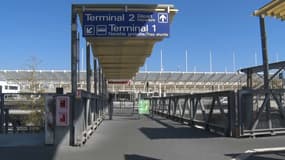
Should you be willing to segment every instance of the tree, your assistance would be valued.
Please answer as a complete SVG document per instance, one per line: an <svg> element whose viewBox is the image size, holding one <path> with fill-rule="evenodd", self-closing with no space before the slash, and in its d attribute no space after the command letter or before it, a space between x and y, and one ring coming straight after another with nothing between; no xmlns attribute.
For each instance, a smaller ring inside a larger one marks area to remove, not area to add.
<svg viewBox="0 0 285 160"><path fill-rule="evenodd" d="M39 80L37 76L37 70L40 64L41 64L41 59L40 61L37 57L33 56L28 59L27 67L29 71L27 75L27 80L30 84L29 90L33 93L43 93L44 91L44 89L39 87L41 86L40 85Z"/></svg>
<svg viewBox="0 0 285 160"><path fill-rule="evenodd" d="M33 56L28 59L28 63L26 65L29 71L27 75L26 80L30 83L29 90L29 91L33 93L34 94L28 95L25 98L27 99L27 103L23 105L23 108L30 109L28 110L33 110L25 119L25 124L28 125L41 126L43 125L44 117L44 97L40 94L44 93L44 89L42 88L40 88L40 82L39 78L37 74L37 70L40 64L41 64L41 60L34 56Z"/></svg>

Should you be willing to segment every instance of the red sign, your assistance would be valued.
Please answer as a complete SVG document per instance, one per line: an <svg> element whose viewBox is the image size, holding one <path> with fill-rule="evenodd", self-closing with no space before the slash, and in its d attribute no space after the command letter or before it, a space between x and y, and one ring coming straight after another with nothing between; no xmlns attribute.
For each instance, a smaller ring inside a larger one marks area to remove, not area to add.
<svg viewBox="0 0 285 160"><path fill-rule="evenodd" d="M56 97L56 125L59 126L68 126L69 124L69 97L67 96L60 96Z"/></svg>

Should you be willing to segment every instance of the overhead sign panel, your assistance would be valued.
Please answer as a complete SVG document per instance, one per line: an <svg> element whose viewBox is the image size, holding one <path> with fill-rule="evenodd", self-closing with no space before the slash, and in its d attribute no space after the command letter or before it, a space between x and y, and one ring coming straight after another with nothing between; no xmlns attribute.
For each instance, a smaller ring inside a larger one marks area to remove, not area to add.
<svg viewBox="0 0 285 160"><path fill-rule="evenodd" d="M96 11L92 12L83 12L83 36L88 37L169 37L169 14L166 12L117 12Z"/></svg>

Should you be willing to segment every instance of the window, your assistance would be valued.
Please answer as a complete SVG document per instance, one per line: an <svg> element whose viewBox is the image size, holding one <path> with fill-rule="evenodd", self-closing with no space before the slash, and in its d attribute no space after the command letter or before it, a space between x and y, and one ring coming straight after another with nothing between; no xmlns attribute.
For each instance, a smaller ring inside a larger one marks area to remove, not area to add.
<svg viewBox="0 0 285 160"><path fill-rule="evenodd" d="M18 87L16 86L9 86L9 90L18 90Z"/></svg>

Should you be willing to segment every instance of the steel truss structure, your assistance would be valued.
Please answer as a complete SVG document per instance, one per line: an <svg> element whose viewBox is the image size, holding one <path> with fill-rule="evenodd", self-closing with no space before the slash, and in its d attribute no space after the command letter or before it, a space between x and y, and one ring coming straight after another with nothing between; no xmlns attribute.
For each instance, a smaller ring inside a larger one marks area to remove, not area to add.
<svg viewBox="0 0 285 160"><path fill-rule="evenodd" d="M180 122L186 124L226 136L238 137L245 136L254 136L264 134L274 135L276 134L285 133L284 104L284 96L285 90L270 90L271 97L265 96L265 90L249 90L245 89L237 92L231 91L227 91L184 95L156 98L150 98L151 110L153 114L157 114ZM274 104L270 109L265 107L267 102Z"/></svg>

